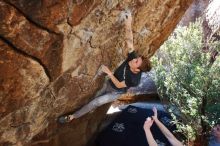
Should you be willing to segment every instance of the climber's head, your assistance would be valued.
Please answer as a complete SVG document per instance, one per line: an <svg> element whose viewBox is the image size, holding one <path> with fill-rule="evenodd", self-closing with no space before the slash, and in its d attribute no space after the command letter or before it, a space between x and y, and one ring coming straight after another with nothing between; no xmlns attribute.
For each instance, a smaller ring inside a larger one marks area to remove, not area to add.
<svg viewBox="0 0 220 146"><path fill-rule="evenodd" d="M139 72L141 71L146 72L151 70L151 64L150 60L146 57L135 54L137 53L132 53L128 58L128 62L131 70L135 72Z"/></svg>
<svg viewBox="0 0 220 146"><path fill-rule="evenodd" d="M129 61L129 65L131 70L135 72L140 72L141 71L140 68L143 62L142 58L140 57L136 57L138 58L135 58Z"/></svg>
<svg viewBox="0 0 220 146"><path fill-rule="evenodd" d="M212 130L213 132L213 136L214 136L219 139L220 139L220 123L219 123L215 125Z"/></svg>
<svg viewBox="0 0 220 146"><path fill-rule="evenodd" d="M152 66L151 67L151 63L149 59L149 58L142 56L141 55L142 62L141 66L138 68L143 72L147 72L151 70Z"/></svg>

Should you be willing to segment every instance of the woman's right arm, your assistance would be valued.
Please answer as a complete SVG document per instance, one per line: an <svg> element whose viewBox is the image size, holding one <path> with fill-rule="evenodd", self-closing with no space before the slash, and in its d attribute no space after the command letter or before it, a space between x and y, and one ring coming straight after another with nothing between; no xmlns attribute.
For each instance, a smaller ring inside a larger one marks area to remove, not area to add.
<svg viewBox="0 0 220 146"><path fill-rule="evenodd" d="M126 55L129 53L134 52L132 51L136 51L134 50L133 39L132 24L132 17L130 13L128 13L127 15L126 13L126 18L124 23L125 37L125 48L126 46L124 53Z"/></svg>
<svg viewBox="0 0 220 146"><path fill-rule="evenodd" d="M161 131L172 145L175 146L183 146L183 144L178 140L176 138L163 124L163 123L160 122L157 117L157 110L155 107L153 108L154 116L151 118L153 118L156 124L159 128Z"/></svg>

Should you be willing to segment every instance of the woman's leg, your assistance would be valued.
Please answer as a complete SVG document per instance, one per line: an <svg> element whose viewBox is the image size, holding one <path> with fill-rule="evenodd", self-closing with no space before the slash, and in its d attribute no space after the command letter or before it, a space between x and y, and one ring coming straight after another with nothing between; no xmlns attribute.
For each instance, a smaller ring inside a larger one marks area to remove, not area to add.
<svg viewBox="0 0 220 146"><path fill-rule="evenodd" d="M104 95L97 97L84 106L79 110L77 111L73 114L73 118L78 118L93 110L102 105L113 101L117 99L121 94L122 93L116 92L110 92L112 93L108 93Z"/></svg>
<svg viewBox="0 0 220 146"><path fill-rule="evenodd" d="M106 78L102 88L98 91L97 92L95 95L95 97L97 97L101 96L105 94L108 87L108 82Z"/></svg>
<svg viewBox="0 0 220 146"><path fill-rule="evenodd" d="M117 99L123 92L116 91L116 90L112 88L108 81L106 80L102 89L97 92L94 99L87 104L85 105L80 109L73 114L70 114L66 116L62 116L59 118L59 122L62 123L70 122L72 119L81 117L82 116L98 107L102 105L113 101Z"/></svg>

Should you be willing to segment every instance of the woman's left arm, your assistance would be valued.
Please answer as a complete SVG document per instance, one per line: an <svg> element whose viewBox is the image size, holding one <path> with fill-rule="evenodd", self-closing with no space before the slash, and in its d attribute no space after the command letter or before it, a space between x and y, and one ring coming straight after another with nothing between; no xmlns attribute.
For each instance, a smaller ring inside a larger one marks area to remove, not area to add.
<svg viewBox="0 0 220 146"><path fill-rule="evenodd" d="M102 71L107 74L113 83L117 88L123 88L127 87L125 83L125 81L120 82L109 69L108 67L103 65L102 67Z"/></svg>

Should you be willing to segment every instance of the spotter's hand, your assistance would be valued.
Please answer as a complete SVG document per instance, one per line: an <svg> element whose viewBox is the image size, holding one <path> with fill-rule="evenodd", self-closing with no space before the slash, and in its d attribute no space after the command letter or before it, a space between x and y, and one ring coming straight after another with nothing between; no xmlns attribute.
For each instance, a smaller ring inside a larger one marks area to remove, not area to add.
<svg viewBox="0 0 220 146"><path fill-rule="evenodd" d="M148 117L145 122L143 127L144 129L145 130L150 129L154 121L154 120L149 117Z"/></svg>

